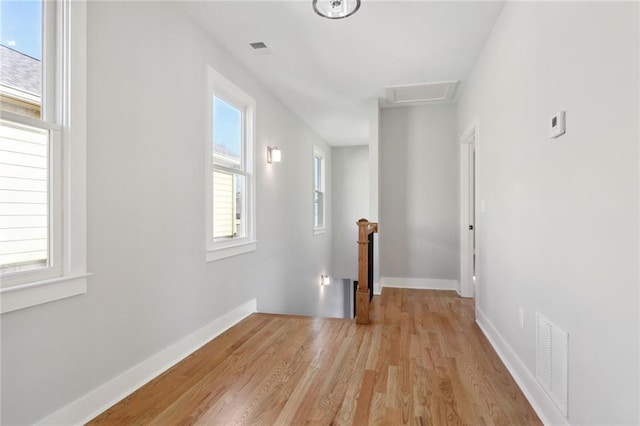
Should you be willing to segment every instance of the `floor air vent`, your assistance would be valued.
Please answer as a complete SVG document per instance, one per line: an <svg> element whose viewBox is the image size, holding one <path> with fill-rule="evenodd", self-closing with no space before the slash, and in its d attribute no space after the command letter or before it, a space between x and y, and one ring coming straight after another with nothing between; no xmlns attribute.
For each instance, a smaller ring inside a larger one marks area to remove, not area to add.
<svg viewBox="0 0 640 426"><path fill-rule="evenodd" d="M562 330L539 313L537 311L536 316L536 377L539 383L547 393L550 398L566 418L568 416L567 404L568 396L568 333Z"/></svg>

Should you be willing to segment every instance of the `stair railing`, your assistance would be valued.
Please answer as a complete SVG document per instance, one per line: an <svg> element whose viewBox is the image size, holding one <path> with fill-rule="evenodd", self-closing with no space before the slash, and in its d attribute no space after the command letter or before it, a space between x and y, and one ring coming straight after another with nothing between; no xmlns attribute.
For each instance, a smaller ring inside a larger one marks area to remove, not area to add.
<svg viewBox="0 0 640 426"><path fill-rule="evenodd" d="M369 319L370 302L373 295L373 234L378 232L378 223L370 222L364 218L357 221L358 229L358 287L356 293L356 324L369 324Z"/></svg>

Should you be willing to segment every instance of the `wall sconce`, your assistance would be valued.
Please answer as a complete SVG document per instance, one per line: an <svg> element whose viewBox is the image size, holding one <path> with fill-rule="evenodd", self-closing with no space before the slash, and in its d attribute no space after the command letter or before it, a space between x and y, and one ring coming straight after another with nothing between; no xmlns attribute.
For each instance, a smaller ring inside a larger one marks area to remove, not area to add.
<svg viewBox="0 0 640 426"><path fill-rule="evenodd" d="M269 164L282 162L281 161L282 157L281 154L281 150L276 146L268 146L267 149L267 161Z"/></svg>
<svg viewBox="0 0 640 426"><path fill-rule="evenodd" d="M321 277L321 284L322 286L326 286L330 285L330 277L327 275L322 274Z"/></svg>

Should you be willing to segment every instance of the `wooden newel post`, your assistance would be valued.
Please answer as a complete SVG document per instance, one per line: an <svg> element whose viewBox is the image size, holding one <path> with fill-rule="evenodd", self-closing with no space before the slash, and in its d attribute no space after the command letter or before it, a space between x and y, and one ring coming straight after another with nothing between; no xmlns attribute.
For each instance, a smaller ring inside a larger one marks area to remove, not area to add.
<svg viewBox="0 0 640 426"><path fill-rule="evenodd" d="M365 219L361 219L357 222L358 228L358 286L356 294L356 324L369 324L370 297L368 278L369 260L368 258L369 234L373 232L377 232L377 223L372 223Z"/></svg>

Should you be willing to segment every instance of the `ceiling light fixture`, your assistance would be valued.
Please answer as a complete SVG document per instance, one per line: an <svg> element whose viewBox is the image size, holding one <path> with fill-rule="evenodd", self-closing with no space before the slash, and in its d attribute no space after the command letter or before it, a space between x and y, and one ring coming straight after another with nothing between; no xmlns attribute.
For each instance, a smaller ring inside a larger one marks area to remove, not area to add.
<svg viewBox="0 0 640 426"><path fill-rule="evenodd" d="M313 0L313 8L316 13L321 16L330 19L340 19L348 17L354 14L359 9L361 2L360 0Z"/></svg>

